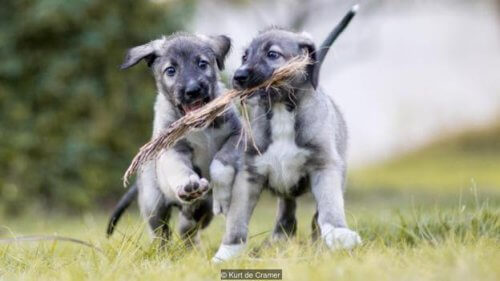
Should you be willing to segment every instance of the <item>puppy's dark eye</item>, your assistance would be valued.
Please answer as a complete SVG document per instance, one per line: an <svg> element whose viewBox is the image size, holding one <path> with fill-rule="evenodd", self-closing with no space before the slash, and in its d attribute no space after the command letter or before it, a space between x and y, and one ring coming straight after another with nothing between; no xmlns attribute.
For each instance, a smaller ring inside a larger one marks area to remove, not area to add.
<svg viewBox="0 0 500 281"><path fill-rule="evenodd" d="M275 51L270 51L267 53L267 57L271 59L277 59L282 55L277 52Z"/></svg>
<svg viewBox="0 0 500 281"><path fill-rule="evenodd" d="M203 70L207 68L208 64L208 62L204 60L200 60L198 63L198 67Z"/></svg>
<svg viewBox="0 0 500 281"><path fill-rule="evenodd" d="M176 71L176 69L175 68L171 66L171 67L166 68L165 72L167 76L170 76L171 77L175 75Z"/></svg>
<svg viewBox="0 0 500 281"><path fill-rule="evenodd" d="M246 62L248 57L247 58L247 54L244 54L242 57L242 62Z"/></svg>

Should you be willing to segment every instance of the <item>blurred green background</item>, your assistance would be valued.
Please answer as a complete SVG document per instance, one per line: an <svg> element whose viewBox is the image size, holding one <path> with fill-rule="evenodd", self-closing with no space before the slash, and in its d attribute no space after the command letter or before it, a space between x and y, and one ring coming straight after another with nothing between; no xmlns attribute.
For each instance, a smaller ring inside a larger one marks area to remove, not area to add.
<svg viewBox="0 0 500 281"><path fill-rule="evenodd" d="M225 228L224 218L218 215L203 234L200 245L188 252L176 232L167 252L147 240L146 225L135 208L125 213L112 238L107 239L104 231L110 210L125 191L120 180L134 154L150 138L155 94L154 81L145 63L123 72L118 68L127 49L179 30L209 34L225 34L233 38L233 49L226 63L226 79L240 65L243 48L259 30L273 24L308 31L317 45L355 1L348 0L39 0L0 0L0 238L17 238L20 243L0 243L0 280L197 280L220 279L220 267L207 263L217 248ZM353 252L322 251L321 245L310 241L310 221L316 208L311 193L298 199L298 236L289 243L266 243L274 224L276 200L267 193L261 199L251 220L248 255L228 265L232 268L281 268L287 280L498 280L500 250L500 9L500 0L362 0L359 13L335 44L323 64L320 84L332 95L344 114L349 128L349 177L345 206L349 226L360 233L364 244ZM28 242L22 238L33 234L42 236L53 234L80 239L100 248L102 252L63 241ZM170 225L179 226L174 215Z"/></svg>
<svg viewBox="0 0 500 281"><path fill-rule="evenodd" d="M158 3L149 1L49 0L30 1L20 0L2 0L0 11L0 204L1 211L14 214L34 205L49 209L62 207L73 212L102 204L116 198L123 190L120 179L131 158L141 144L149 139L153 114L152 109L155 93L153 78L145 68L132 69L125 73L118 68L127 48L137 45L181 29L192 13L193 1L177 1L173 3Z"/></svg>
<svg viewBox="0 0 500 281"><path fill-rule="evenodd" d="M0 212L10 216L36 210L63 210L68 214L112 207L124 191L121 181L122 175L138 148L150 138L155 94L154 81L145 64L123 72L118 69L127 48L179 30L198 31L209 34L224 33L233 38L235 45L228 61L227 76L238 66L243 45L264 25L277 24L310 31L318 44L353 2L336 0L228 1L125 0L121 1L75 0L2 0L0 11ZM500 126L494 116L500 105L498 75L500 37L491 36L498 30L500 0L464 1L447 7L448 0L437 3L426 1L400 1L374 0L366 4L330 54L323 69L322 82L335 96L346 116L351 133L350 153L364 165L350 164L348 204L376 198L385 199L396 193L402 195L424 193L432 198L438 194L457 197L461 191L474 187L498 202L500 186ZM471 40L464 43L462 33L467 33Z"/></svg>

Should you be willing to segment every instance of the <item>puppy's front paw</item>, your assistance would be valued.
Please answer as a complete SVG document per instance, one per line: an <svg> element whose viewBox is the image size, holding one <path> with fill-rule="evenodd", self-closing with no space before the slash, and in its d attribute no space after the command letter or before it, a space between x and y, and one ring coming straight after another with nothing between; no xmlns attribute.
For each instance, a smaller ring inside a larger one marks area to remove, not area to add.
<svg viewBox="0 0 500 281"><path fill-rule="evenodd" d="M216 215L223 214L221 215L226 215L229 208L229 202L224 201L220 201L214 198L213 201L213 214Z"/></svg>
<svg viewBox="0 0 500 281"><path fill-rule="evenodd" d="M344 249L348 250L353 248L361 243L361 238L356 232L351 230L347 228L332 228L323 235L325 242L329 248L333 250Z"/></svg>
<svg viewBox="0 0 500 281"><path fill-rule="evenodd" d="M222 190L219 188L214 187L213 190L213 211L214 215L218 215L221 214L226 215L228 211L230 203L230 191Z"/></svg>
<svg viewBox="0 0 500 281"><path fill-rule="evenodd" d="M213 264L214 263L220 263L233 259L237 257L245 250L246 245L247 244L244 243L240 244L233 244L231 245L221 244L218 250L212 259Z"/></svg>
<svg viewBox="0 0 500 281"><path fill-rule="evenodd" d="M191 175L186 181L185 183L178 186L177 191L177 196L182 202L190 203L198 199L203 197L209 190L209 182L204 178L200 178L196 175Z"/></svg>

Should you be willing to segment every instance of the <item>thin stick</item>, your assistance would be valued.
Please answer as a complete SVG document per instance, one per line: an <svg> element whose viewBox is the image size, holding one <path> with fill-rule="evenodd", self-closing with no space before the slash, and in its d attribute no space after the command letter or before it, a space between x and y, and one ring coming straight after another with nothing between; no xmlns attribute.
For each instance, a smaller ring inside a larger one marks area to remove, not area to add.
<svg viewBox="0 0 500 281"><path fill-rule="evenodd" d="M253 146L255 148L259 155L261 155L261 153L256 143L254 136L252 132L251 126L250 117L246 103L243 103L243 114L244 112L243 118L245 119L246 127L246 131L249 136ZM247 148L247 143L245 143L245 152Z"/></svg>
<svg viewBox="0 0 500 281"><path fill-rule="evenodd" d="M20 236L11 238L1 239L0 240L0 244L8 244L20 242L46 241L62 241L74 243L86 246L87 247L91 248L103 254L105 254L103 250L87 242L77 239L74 238L55 235L29 235L27 236Z"/></svg>
<svg viewBox="0 0 500 281"><path fill-rule="evenodd" d="M126 187L128 184L128 179L145 163L155 158L162 149L167 149L173 146L176 142L187 134L190 130L198 128L199 129L206 127L215 120L215 118L223 114L228 108L233 99L238 98L243 100L256 91L262 89L268 90L271 88L289 88L289 81L299 75L303 75L307 65L311 64L310 60L307 54L292 59L285 65L277 69L269 79L257 86L248 89L238 90L230 90L210 102L204 106L194 111L190 112L170 125L165 132L155 139L142 146L125 173L123 177L123 182Z"/></svg>

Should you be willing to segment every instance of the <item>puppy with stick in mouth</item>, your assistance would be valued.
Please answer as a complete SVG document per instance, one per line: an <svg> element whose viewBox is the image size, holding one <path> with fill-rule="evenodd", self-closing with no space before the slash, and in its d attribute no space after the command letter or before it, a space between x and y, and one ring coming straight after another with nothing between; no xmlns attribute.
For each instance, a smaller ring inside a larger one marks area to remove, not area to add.
<svg viewBox="0 0 500 281"><path fill-rule="evenodd" d="M137 176L137 181L121 199L110 218L107 233L111 235L120 216L138 194L139 206L142 214L155 236L165 241L169 239L170 233L168 222L172 207L179 207L179 229L182 239L194 239L198 230L208 225L212 218L212 212L221 213L228 208L229 200L223 197L229 196L240 154L237 144L240 133L240 123L234 108L230 108L205 128L191 132L171 148L161 151L158 158L145 163ZM121 68L126 69L144 59L153 72L158 92L156 100L152 139L158 137L175 121L206 104L222 93L222 88L219 82L219 71L224 68L224 61L230 49L230 39L225 36L204 36L179 33L130 49ZM211 187L216 196L212 205Z"/></svg>
<svg viewBox="0 0 500 281"><path fill-rule="evenodd" d="M307 75L297 77L291 81L289 90L275 89L259 90L245 100L249 109L251 131L248 148L243 154L242 165L237 174L233 188L231 201L226 222L226 233L213 261L218 262L230 259L240 254L245 249L249 221L262 189L266 187L278 196L278 212L272 238L279 239L294 235L296 231L297 223L295 215L297 197L310 189L316 202L317 211L313 218L313 237L321 237L330 249L349 249L361 243L359 235L348 228L345 217L343 193L346 179L346 162L347 130L343 117L333 100L318 87L319 69L330 46L344 29L355 14L357 6L351 9L317 51L309 36L277 28L271 28L262 32L252 41L242 57L242 66L234 73L233 84L236 89L250 88L270 78L275 70L297 56L308 54L313 63L307 70Z"/></svg>

